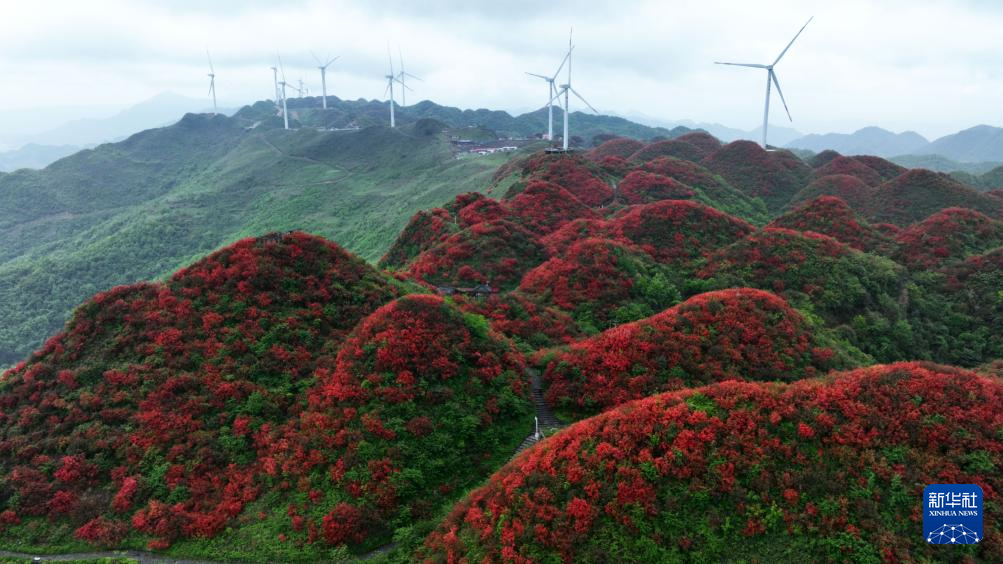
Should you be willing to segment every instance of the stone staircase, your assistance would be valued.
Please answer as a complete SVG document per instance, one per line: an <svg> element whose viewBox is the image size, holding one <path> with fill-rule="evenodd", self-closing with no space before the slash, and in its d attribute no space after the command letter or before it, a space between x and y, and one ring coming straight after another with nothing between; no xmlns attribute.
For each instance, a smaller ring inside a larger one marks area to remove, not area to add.
<svg viewBox="0 0 1003 564"><path fill-rule="evenodd" d="M526 374L530 377L532 392L531 390L539 431L539 436L535 428L529 435L518 447L513 455L513 458L521 452L535 444L544 438L551 435L564 426L554 415L544 400L539 370L532 368L526 368Z"/></svg>

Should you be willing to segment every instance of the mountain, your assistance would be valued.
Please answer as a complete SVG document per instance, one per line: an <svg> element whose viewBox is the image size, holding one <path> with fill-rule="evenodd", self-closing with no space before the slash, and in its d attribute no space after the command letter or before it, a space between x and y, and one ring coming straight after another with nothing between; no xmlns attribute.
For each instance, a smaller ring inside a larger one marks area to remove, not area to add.
<svg viewBox="0 0 1003 564"><path fill-rule="evenodd" d="M1003 162L996 161L982 162L961 162L936 154L917 154L913 155L902 155L890 157L891 161L908 168L923 168L937 172L954 173L962 173L975 176L982 175L996 168L1003 166Z"/></svg>
<svg viewBox="0 0 1003 564"><path fill-rule="evenodd" d="M826 150L834 150L845 155L873 155L887 158L902 155L913 154L929 145L929 141L917 133L910 131L896 134L878 127L867 127L850 134L831 133L827 134L811 134L788 142L785 146L789 148L803 149L818 152Z"/></svg>
<svg viewBox="0 0 1003 564"><path fill-rule="evenodd" d="M999 162L1003 161L1003 128L986 125L979 125L948 136L942 137L934 141L927 146L913 152L917 154L932 154L939 155L962 162L973 163L991 161Z"/></svg>
<svg viewBox="0 0 1003 564"><path fill-rule="evenodd" d="M234 117L189 114L174 125L143 131L121 142L104 144L59 160L43 170L25 170L0 175L0 209L12 211L0 217L0 367L17 361L63 324L74 306L88 296L112 286L160 277L218 247L246 236L304 228L332 239L369 260L378 260L413 213L464 192L488 189L491 173L510 158L508 153L463 158L451 141L471 135L528 137L546 130L545 116L539 112L514 117L502 112L458 110L426 102L399 109L397 130L385 128L387 103L371 101L343 101L329 96L330 111L321 110L319 97L288 100L295 130L285 131L272 103L263 101L239 110ZM686 133L650 128L612 116L572 115L575 131L586 145L596 136L634 135L645 139ZM89 122L74 132L136 127L145 120L164 119L193 101L166 93L107 122Z"/></svg>
<svg viewBox="0 0 1003 564"><path fill-rule="evenodd" d="M174 123L187 113L205 111L210 106L207 100L189 98L167 91L108 117L83 119L71 121L46 131L33 134L28 137L30 142L42 145L69 145L84 146L119 140L141 131Z"/></svg>
<svg viewBox="0 0 1003 564"><path fill-rule="evenodd" d="M3 329L35 330L26 320L60 305L85 283L104 285L43 345L0 377L0 548L47 553L146 548L172 559L235 561L607 561L613 546L623 561L723 560L937 560L938 554L915 531L915 492L944 476L1000 490L1003 447L997 412L1003 393L999 379L939 362L997 372L1002 355L1003 235L999 200L929 171L906 171L877 157L817 156L811 163L743 141L720 146L702 135L557 155L532 142L514 153L472 157L449 142L458 128L428 117L400 126L333 131L317 122L365 116L297 107L297 129L284 131L265 104L240 117L188 115L179 123L63 159L45 170L0 175L4 208L20 213L0 224L5 241ZM981 542L964 555L974 561L1001 561L1003 541L998 520L989 519ZM376 267L331 241L294 228L329 231L382 259ZM166 271L161 280L113 287L115 275ZM756 224L729 214L725 207L756 215Z"/></svg>
<svg viewBox="0 0 1003 564"><path fill-rule="evenodd" d="M612 546L621 562L798 561L936 561L942 553L919 533L917 492L950 474L952 482L985 484L992 492L1003 486L999 453L988 450L1002 444L992 429L1003 390L1000 380L949 367L909 362L856 370L790 384L732 381L657 395L617 407L561 431L516 458L461 501L419 547L415 562L460 562L470 555L487 562L609 562ZM997 522L990 528L988 522L979 546L966 546L975 560L998 561L1002 553ZM936 437L963 437L963 445L944 446Z"/></svg>
<svg viewBox="0 0 1003 564"><path fill-rule="evenodd" d="M55 161L79 151L81 147L70 145L51 146L29 143L19 149L0 153L0 172L8 172L23 168L41 169Z"/></svg>
<svg viewBox="0 0 1003 564"><path fill-rule="evenodd" d="M703 122L685 119L675 121L653 118L640 114L635 113L624 116L634 121L641 123L668 128L683 127L694 130L703 130L726 143L739 140L746 140L760 142L762 138L762 125L750 130L730 127L719 123ZM769 130L770 144L781 147L796 139L803 137L803 134L792 128L771 124Z"/></svg>

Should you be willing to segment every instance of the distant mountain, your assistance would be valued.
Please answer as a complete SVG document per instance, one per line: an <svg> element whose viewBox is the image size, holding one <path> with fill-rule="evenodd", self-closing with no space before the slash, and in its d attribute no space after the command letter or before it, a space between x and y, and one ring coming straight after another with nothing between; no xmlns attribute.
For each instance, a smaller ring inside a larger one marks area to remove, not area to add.
<svg viewBox="0 0 1003 564"><path fill-rule="evenodd" d="M205 100L189 98L167 91L108 117L76 120L67 122L50 130L29 137L30 142L39 145L71 145L84 146L123 139L137 132L174 123L187 113L206 111L210 104Z"/></svg>
<svg viewBox="0 0 1003 564"><path fill-rule="evenodd" d="M804 149L813 151L817 153L826 150L834 150L844 155L873 155L887 158L900 155L912 154L929 145L929 141L917 133L910 131L897 134L878 127L867 127L850 134L831 133L827 134L810 134L787 143L788 148Z"/></svg>
<svg viewBox="0 0 1003 564"><path fill-rule="evenodd" d="M27 144L19 149L11 151L0 152L0 172L8 172L24 168L32 168L36 169L43 168L55 161L79 151L82 147L71 145L50 146L46 145Z"/></svg>
<svg viewBox="0 0 1003 564"><path fill-rule="evenodd" d="M681 126L690 129L704 130L720 140L726 143L738 140L748 140L760 142L762 138L762 126L749 130L744 130L723 125L719 123L699 122L687 119L675 121L662 120L636 113L623 116L628 119L644 124L671 128ZM771 124L769 128L770 145L785 146L791 141L803 137L803 133L791 128Z"/></svg>
<svg viewBox="0 0 1003 564"><path fill-rule="evenodd" d="M967 162L1003 161L1003 128L986 125L979 125L948 136L942 137L919 150L912 151L916 154L938 154L958 161Z"/></svg>
<svg viewBox="0 0 1003 564"><path fill-rule="evenodd" d="M939 172L952 173L961 172L973 175L980 175L1001 166L1003 162L998 161L976 162L961 162L936 154L912 154L890 157L891 161L908 168L923 168Z"/></svg>

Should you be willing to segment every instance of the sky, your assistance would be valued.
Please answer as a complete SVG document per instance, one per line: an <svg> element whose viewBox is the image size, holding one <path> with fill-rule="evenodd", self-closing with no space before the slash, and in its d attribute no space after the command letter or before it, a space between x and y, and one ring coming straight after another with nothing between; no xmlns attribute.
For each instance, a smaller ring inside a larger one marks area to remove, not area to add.
<svg viewBox="0 0 1003 564"><path fill-rule="evenodd" d="M995 0L695 1L432 0L388 1L86 0L0 0L0 74L4 77L0 108L9 111L51 107L124 108L167 90L192 97L208 96L206 48L212 53L220 106L235 106L274 96L271 67L280 52L289 83L302 78L313 95L320 92L320 77L311 54L341 56L328 71L328 92L343 98L383 99L388 43L397 67L399 45L408 72L421 76L407 102L428 99L444 105L525 112L545 105L548 86L523 72L553 73L565 52L570 28L574 27L573 86L601 112L671 122L686 119L748 129L761 125L766 73L762 70L713 65L714 60L771 63L809 17L814 19L776 68L794 122L789 123L774 93L770 124L793 127L802 132L851 132L871 124L898 132L912 129L931 139L979 124L1003 126L1003 3Z"/></svg>

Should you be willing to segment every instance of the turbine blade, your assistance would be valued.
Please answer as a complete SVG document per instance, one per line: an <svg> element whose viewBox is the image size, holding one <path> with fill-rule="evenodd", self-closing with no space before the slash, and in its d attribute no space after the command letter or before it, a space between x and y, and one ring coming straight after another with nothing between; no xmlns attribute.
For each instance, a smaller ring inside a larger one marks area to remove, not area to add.
<svg viewBox="0 0 1003 564"><path fill-rule="evenodd" d="M757 64L732 63L728 62L715 62L714 64L722 65L737 66L753 68L764 68L762 69L768 68L767 65Z"/></svg>
<svg viewBox="0 0 1003 564"><path fill-rule="evenodd" d="M550 77L537 74L528 72L525 72L525 74L535 77L536 77L549 81L552 79Z"/></svg>
<svg viewBox="0 0 1003 564"><path fill-rule="evenodd" d="M410 78L412 78L423 82L423 79L410 73L401 73L404 75Z"/></svg>
<svg viewBox="0 0 1003 564"><path fill-rule="evenodd" d="M327 61L327 63L323 65L326 69L326 67L331 65L334 62L340 58L340 56L337 56Z"/></svg>
<svg viewBox="0 0 1003 564"><path fill-rule="evenodd" d="M567 62L574 48L569 46L569 49L564 58L555 72L552 78L548 76L551 80L555 80Z"/></svg>
<svg viewBox="0 0 1003 564"><path fill-rule="evenodd" d="M392 86L392 84L389 80L388 83L384 93L384 97L385 96L389 93Z"/></svg>
<svg viewBox="0 0 1003 564"><path fill-rule="evenodd" d="M281 57L277 52L277 56L279 67L280 73L282 78L282 82L285 83L286 82L286 78L284 74L284 67L281 58Z"/></svg>
<svg viewBox="0 0 1003 564"><path fill-rule="evenodd" d="M776 65L786 53L807 26L813 19L813 15L804 25L794 37L784 50L780 54L776 59L772 65Z"/></svg>
<svg viewBox="0 0 1003 564"><path fill-rule="evenodd" d="M570 91L580 100L588 106L594 113L598 114L599 112L574 89L569 87Z"/></svg>
<svg viewBox="0 0 1003 564"><path fill-rule="evenodd" d="M322 63L321 61L313 51L311 50L310 52L312 57L314 58L318 65L322 65Z"/></svg>
<svg viewBox="0 0 1003 564"><path fill-rule="evenodd" d="M559 99L564 92L565 89L561 88L562 89L557 89L557 93L552 97L548 103L548 105L552 105L554 101L559 101Z"/></svg>
<svg viewBox="0 0 1003 564"><path fill-rule="evenodd" d="M403 81L398 78L393 79L400 84L403 88L405 88L410 91L413 91L413 89L406 85Z"/></svg>
<svg viewBox="0 0 1003 564"><path fill-rule="evenodd" d="M214 73L214 70L212 60L210 55L208 49L206 49L207 58L209 63L211 73Z"/></svg>
<svg viewBox="0 0 1003 564"><path fill-rule="evenodd" d="M791 122L793 121L787 105L782 92L779 82L777 78L776 73L771 70L770 72L770 76L775 86L783 104L786 112Z"/></svg>
<svg viewBox="0 0 1003 564"><path fill-rule="evenodd" d="M214 78L211 78L209 89L207 93L207 95L211 95L213 93L214 89Z"/></svg>

